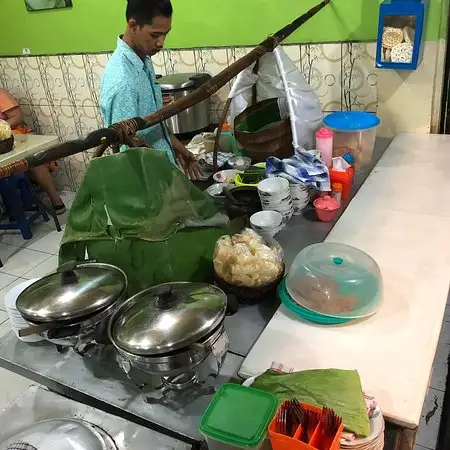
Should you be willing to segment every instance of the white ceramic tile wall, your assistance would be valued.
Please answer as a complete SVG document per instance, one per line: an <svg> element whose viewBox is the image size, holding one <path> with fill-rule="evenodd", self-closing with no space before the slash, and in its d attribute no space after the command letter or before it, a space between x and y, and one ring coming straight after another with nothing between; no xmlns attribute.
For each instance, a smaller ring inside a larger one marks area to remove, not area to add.
<svg viewBox="0 0 450 450"><path fill-rule="evenodd" d="M110 53L98 54L85 54L0 58L0 86L9 90L20 102L27 122L39 134L58 135L61 141L82 137L103 125L99 110L99 91L100 81ZM317 93L325 111L338 111L342 109L361 109L375 112L377 105L377 79L374 67L374 44L334 44L298 45L284 46L285 50L305 76ZM207 72L214 76L251 50L251 48L210 48L212 49L166 50L155 56L154 61L156 72L163 75L181 72ZM57 181L60 188L75 191L81 182L90 153L84 153L67 158L59 163ZM230 83L211 98L211 118L214 123L218 122L231 86Z"/></svg>

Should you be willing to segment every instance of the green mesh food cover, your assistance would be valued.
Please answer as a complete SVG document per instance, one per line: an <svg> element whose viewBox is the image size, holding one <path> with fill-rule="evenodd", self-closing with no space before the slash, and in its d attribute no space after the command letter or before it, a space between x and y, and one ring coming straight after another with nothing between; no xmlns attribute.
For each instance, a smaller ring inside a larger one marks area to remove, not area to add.
<svg viewBox="0 0 450 450"><path fill-rule="evenodd" d="M100 262L112 264L124 270L128 278L130 295L153 285L171 281L210 281L213 272L212 259L216 239L226 233L227 218L218 212L212 199L193 185L181 172L172 166L164 153L145 148L137 148L122 153L95 159L90 164L72 205L59 254L59 263L71 260L84 260L86 252L89 258Z"/></svg>

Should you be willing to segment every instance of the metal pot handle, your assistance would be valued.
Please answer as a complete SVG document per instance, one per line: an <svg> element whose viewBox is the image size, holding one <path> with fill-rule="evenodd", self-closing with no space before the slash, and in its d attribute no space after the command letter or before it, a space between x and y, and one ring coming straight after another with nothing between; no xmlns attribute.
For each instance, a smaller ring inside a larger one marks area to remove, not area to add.
<svg viewBox="0 0 450 450"><path fill-rule="evenodd" d="M194 343L189 346L192 350L193 350L203 355L208 353L203 345L202 345L198 343Z"/></svg>

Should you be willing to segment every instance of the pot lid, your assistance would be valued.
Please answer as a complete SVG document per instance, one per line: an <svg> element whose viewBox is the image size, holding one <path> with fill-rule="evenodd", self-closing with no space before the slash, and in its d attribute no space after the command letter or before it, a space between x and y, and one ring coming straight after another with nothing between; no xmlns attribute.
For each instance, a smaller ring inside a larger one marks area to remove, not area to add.
<svg viewBox="0 0 450 450"><path fill-rule="evenodd" d="M173 74L161 77L157 80L160 86L163 91L169 91L173 90L186 89L194 87L198 87L212 77L208 74L188 73L181 73L179 74Z"/></svg>
<svg viewBox="0 0 450 450"><path fill-rule="evenodd" d="M40 449L77 450L81 449L86 450L109 450L114 448L109 440L104 439L105 434L101 432L97 427L86 422L72 419L58 419L54 420L49 420L36 423L10 438L5 442L0 444L0 449Z"/></svg>
<svg viewBox="0 0 450 450"><path fill-rule="evenodd" d="M113 343L122 349L135 355L147 356L164 354L180 349L200 340L219 325L225 316L227 304L227 297L220 289L212 285L195 283L166 283L146 290L129 299L115 312L110 322L110 337Z"/></svg>
<svg viewBox="0 0 450 450"><path fill-rule="evenodd" d="M127 288L127 282L126 275L119 269L112 265L96 263L71 263L60 266L57 271L40 279L22 292L17 299L16 307L23 317L33 322L68 321L88 316L106 308L115 302Z"/></svg>

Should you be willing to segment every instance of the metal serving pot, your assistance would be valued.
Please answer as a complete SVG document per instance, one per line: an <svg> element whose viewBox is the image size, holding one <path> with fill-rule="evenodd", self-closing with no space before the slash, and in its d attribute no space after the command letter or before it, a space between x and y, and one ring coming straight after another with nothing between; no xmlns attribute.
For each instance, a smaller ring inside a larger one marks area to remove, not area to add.
<svg viewBox="0 0 450 450"><path fill-rule="evenodd" d="M186 283L179 282L163 284L143 291L127 300L111 316L108 329L109 338L117 350L119 363L123 370L128 374L132 366L149 374L164 377L175 377L184 373L193 372L211 353L218 359L219 371L228 347L228 339L225 332L224 323L227 306L227 296L218 288L209 284Z"/></svg>
<svg viewBox="0 0 450 450"><path fill-rule="evenodd" d="M184 73L174 74L162 77L158 79L162 92L165 106L188 95L206 82L212 78L209 74ZM210 117L210 101L209 98L187 109L168 119L166 123L169 129L175 134L193 133L208 128L211 122Z"/></svg>
<svg viewBox="0 0 450 450"><path fill-rule="evenodd" d="M22 292L17 299L16 306L21 315L30 323L31 328L29 332L39 333L47 340L57 345L74 347L75 351L81 353L85 351L86 347L99 341L107 341L107 322L112 313L126 297L127 285L127 277L122 270L112 265L92 262L70 262L59 267L57 271L38 280Z"/></svg>

